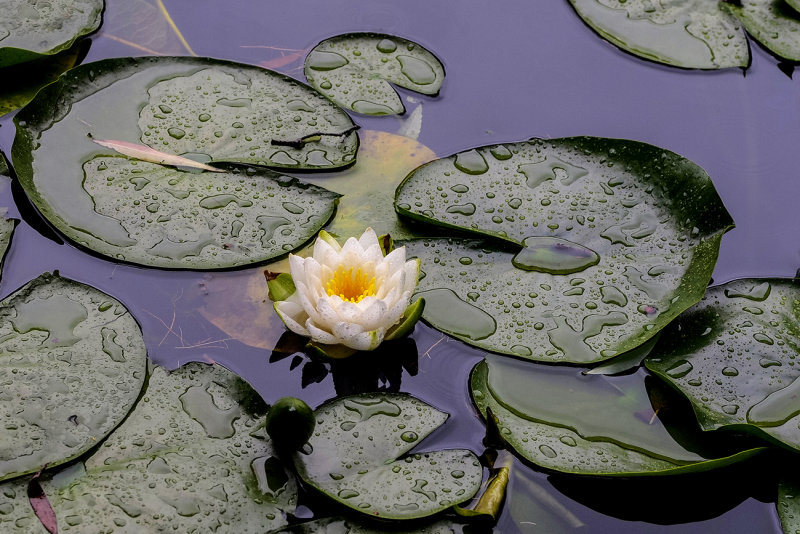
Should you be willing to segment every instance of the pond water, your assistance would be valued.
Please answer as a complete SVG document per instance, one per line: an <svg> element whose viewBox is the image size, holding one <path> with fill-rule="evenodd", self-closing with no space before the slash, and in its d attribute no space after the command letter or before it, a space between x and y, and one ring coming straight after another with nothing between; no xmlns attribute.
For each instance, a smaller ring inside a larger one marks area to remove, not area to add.
<svg viewBox="0 0 800 534"><path fill-rule="evenodd" d="M401 91L408 111L402 118L353 116L363 131L393 132L413 130L422 110L418 142L440 157L475 146L540 137L587 135L638 140L664 147L696 162L708 172L738 227L724 237L713 281L720 283L739 277L792 276L800 265L800 212L796 209L800 175L794 158L800 129L800 94L798 83L777 66L780 61L752 42L752 66L746 71L696 72L664 67L627 55L596 36L574 13L568 3L518 0L492 4L471 0L446 4L421 0L398 2L347 0L274 2L197 0L168 2L170 16L195 54L268 66L303 81L302 62L308 50L324 38L351 31L376 31L402 36L422 44L443 60L447 75L441 94L433 99ZM391 354L375 355L381 361L327 364L298 355L268 350L281 333L265 329L263 342L258 340L258 317L248 330L247 305L238 306L262 268L206 273L149 269L111 262L62 242L32 208L16 185L2 184L2 204L21 220L2 274L3 297L46 270L58 269L64 276L93 285L122 301L140 322L151 359L170 368L192 360L219 362L250 381L269 403L291 394L314 406L336 395L380 389L408 392L451 414L450 421L427 440L423 448L462 447L481 452L484 427L471 402L467 386L469 372L485 355L420 323L410 340ZM775 511L776 478L756 462L708 474L650 480L597 480L541 473L516 461L509 498L496 530L503 533L554 532L781 532ZM154 3L146 0L108 0L105 25L93 38L85 61L155 52L180 55L188 53ZM14 133L11 114L0 119L0 150L9 155ZM309 517L323 510L314 500L305 500L300 516ZM235 325L223 318L242 314Z"/></svg>

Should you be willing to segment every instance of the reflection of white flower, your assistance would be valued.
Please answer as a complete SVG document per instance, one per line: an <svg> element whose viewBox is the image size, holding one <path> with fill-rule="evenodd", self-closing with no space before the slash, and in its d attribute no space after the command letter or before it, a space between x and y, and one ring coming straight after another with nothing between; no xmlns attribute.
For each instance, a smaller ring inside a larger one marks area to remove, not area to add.
<svg viewBox="0 0 800 534"><path fill-rule="evenodd" d="M419 273L419 260L406 261L404 246L384 255L375 232L369 227L359 239L350 237L342 247L328 233L321 232L314 245L312 257L304 258L294 255L289 256L291 277L296 289L287 299L274 302L275 309L287 328L318 343L330 345L342 345L357 350L373 350L388 336L392 339L407 309L415 309L414 317L419 318L422 306L409 305L411 296L417 284Z"/></svg>

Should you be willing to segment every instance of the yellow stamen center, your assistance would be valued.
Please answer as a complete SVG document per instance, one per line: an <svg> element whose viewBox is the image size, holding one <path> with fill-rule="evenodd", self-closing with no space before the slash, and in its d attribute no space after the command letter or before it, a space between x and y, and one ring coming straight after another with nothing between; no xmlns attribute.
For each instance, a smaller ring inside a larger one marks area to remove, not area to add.
<svg viewBox="0 0 800 534"><path fill-rule="evenodd" d="M359 268L346 268L340 265L326 285L327 294L331 296L338 295L342 300L356 303L368 296L374 296L375 292L375 276L369 276Z"/></svg>

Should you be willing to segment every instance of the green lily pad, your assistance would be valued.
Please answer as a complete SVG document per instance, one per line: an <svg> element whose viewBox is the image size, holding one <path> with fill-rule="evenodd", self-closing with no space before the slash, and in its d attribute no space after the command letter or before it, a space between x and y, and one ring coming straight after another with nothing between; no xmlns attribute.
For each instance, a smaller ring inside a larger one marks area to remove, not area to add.
<svg viewBox="0 0 800 534"><path fill-rule="evenodd" d="M6 217L6 208L0 208L0 274L2 274L2 267L11 242L12 236L16 226L20 221ZM2 175L2 171L0 168L0 175Z"/></svg>
<svg viewBox="0 0 800 534"><path fill-rule="evenodd" d="M779 483L778 490L778 496L776 506L781 525L785 534L796 534L800 529L800 487L795 478L786 477Z"/></svg>
<svg viewBox="0 0 800 534"><path fill-rule="evenodd" d="M741 6L730 3L721 3L724 9L739 19L747 32L762 44L778 56L791 61L800 61L800 13L789 5L786 0L741 0ZM795 0L795 8L799 5Z"/></svg>
<svg viewBox="0 0 800 534"><path fill-rule="evenodd" d="M444 67L433 54L418 44L396 36L374 33L353 33L336 36L321 42L308 55L305 62L305 76L310 84L339 105L356 112L369 115L390 115L404 113L405 107L390 83L426 95L434 95L439 92L445 76Z"/></svg>
<svg viewBox="0 0 800 534"><path fill-rule="evenodd" d="M244 171L235 169L222 173L203 172L193 173L151 163L112 156L96 156L84 164L80 195L88 200L93 209L85 212L62 205L46 202L35 182L21 179L39 208L64 234L80 244L113 258L144 265L171 268L206 269L250 264L274 258L297 248L316 235L332 216L336 206L338 194L265 169Z"/></svg>
<svg viewBox="0 0 800 534"><path fill-rule="evenodd" d="M718 452L709 450L689 431L664 423L659 413L663 408L652 403L649 392L640 375L612 378L601 376L582 376L574 370L533 365L509 359L495 358L479 363L472 371L470 382L473 400L484 418L491 409L502 438L521 456L543 468L567 473L612 476L665 475L708 470L744 460L763 449Z"/></svg>
<svg viewBox="0 0 800 534"><path fill-rule="evenodd" d="M200 363L192 363L172 372L158 366L152 370L146 392L132 413L92 456L44 480L42 486L58 518L59 532L85 532L87 528L104 531L159 532L211 532L223 527L225 531L264 531L286 525L284 511L294 511L297 494L296 484L273 454L271 444L259 424L267 408L258 394L245 382L224 368ZM0 485L0 508L5 489Z"/></svg>
<svg viewBox="0 0 800 534"><path fill-rule="evenodd" d="M691 402L700 425L705 430L727 428L750 431L800 451L800 408L797 402L800 372L794 362L800 351L800 288L794 280L772 279L742 279L711 288L701 302L682 315L665 330L657 346L645 362L648 368L683 393Z"/></svg>
<svg viewBox="0 0 800 534"><path fill-rule="evenodd" d="M62 73L76 65L83 56L88 48L88 41L81 41L72 47L53 56L46 56L37 60L3 68L1 75L3 82L0 86L0 116L28 104L40 89L46 85L55 81Z"/></svg>
<svg viewBox="0 0 800 534"><path fill-rule="evenodd" d="M45 465L52 467L76 458L94 446L123 420L137 399L145 377L146 354L141 332L136 322L122 304L100 291L47 272L28 284L0 303L0 425L4 430L0 437L0 481L41 470Z"/></svg>
<svg viewBox="0 0 800 534"><path fill-rule="evenodd" d="M432 162L413 171L398 188L395 205L399 214L427 223L497 238L512 245L505 250L476 242L435 240L406 243L411 254L421 257L425 276L417 291L427 302L424 318L435 327L479 347L541 361L556 361L586 364L607 359L637 347L702 297L716 261L722 235L734 225L706 173L694 163L666 150L635 141L583 137L519 143L478 148Z"/></svg>
<svg viewBox="0 0 800 534"><path fill-rule="evenodd" d="M327 169L352 164L358 143L351 118L318 93L294 80L260 68L209 59L160 57L111 59L79 66L39 92L34 100L14 118L18 128L12 152L18 178L34 204L53 225L80 244L117 257L126 257L126 250L109 251L115 247L128 248L137 241L124 229L125 223L99 212L84 182L98 177L102 161L90 162L98 156L106 156L116 170L129 164L114 159L90 138L126 143L142 143L162 152L198 160L308 169ZM266 211L265 215L284 218L286 208L269 203L270 190L254 191L246 176L216 176L216 185L203 175L185 174L183 189L190 190L192 180L202 183L203 191L190 197L196 204L187 229L160 236L176 244L178 249L197 248L199 240L209 242L207 225L229 234L235 230L216 223L222 208L203 208L197 205L198 197L238 195L239 180L250 195L259 195L259 203L247 198L223 206L236 216L237 205ZM304 209L304 227L288 248L300 246L331 213L333 197L326 192L327 200L310 212L307 205L288 209ZM219 262L219 254L204 268L223 267L263 260L276 255L274 250L257 253L258 259L246 260L247 251L240 250ZM318 197L322 190L291 181L294 192L283 202L298 205L296 192ZM186 263L147 258L146 265L185 267ZM158 180L167 186L179 175L165 169ZM145 216L154 221L176 215L162 206L161 213ZM158 203L173 206L182 198L168 199L169 193L159 194ZM144 193L133 182L127 191L128 198ZM169 256L187 256L167 243ZM156 207L150 199L141 198L140 205ZM242 228L250 236L259 230ZM261 232L270 232L277 219ZM260 235L252 240L259 249ZM226 243L218 239L217 246L224 248Z"/></svg>
<svg viewBox="0 0 800 534"><path fill-rule="evenodd" d="M395 528L382 529L378 527L361 524L350 519L338 518L326 518L296 525L275 531L267 534L387 534L400 532ZM464 525L445 520L441 520L428 525L411 529L404 527L401 531L406 534L463 534L470 529Z"/></svg>
<svg viewBox="0 0 800 534"><path fill-rule="evenodd" d="M104 4L103 0L53 0L46 2L33 2L29 0L5 0L2 7L4 15L0 19L0 68L57 53L67 49L80 37L93 32L100 26Z"/></svg>
<svg viewBox="0 0 800 534"><path fill-rule="evenodd" d="M303 449L294 455L295 467L301 479L329 497L354 510L374 518L395 519L414 519L428 516L471 498L479 489L483 471L476 456L469 450L444 450L406 454L419 442L444 423L448 415L412 397L400 394L383 393L341 397L324 404L315 410L317 425L313 436Z"/></svg>
<svg viewBox="0 0 800 534"><path fill-rule="evenodd" d="M786 2L789 6L793 8L798 12L800 12L800 0L786 0Z"/></svg>
<svg viewBox="0 0 800 534"><path fill-rule="evenodd" d="M690 0L663 2L655 0L570 0L578 15L602 37L622 49L643 58L683 68L714 69L729 67L746 67L750 61L749 49L745 33L738 20L719 7L726 4L717 0Z"/></svg>
<svg viewBox="0 0 800 534"><path fill-rule="evenodd" d="M10 178L10 171L9 167L8 162L4 154L0 151L0 176L6 178Z"/></svg>

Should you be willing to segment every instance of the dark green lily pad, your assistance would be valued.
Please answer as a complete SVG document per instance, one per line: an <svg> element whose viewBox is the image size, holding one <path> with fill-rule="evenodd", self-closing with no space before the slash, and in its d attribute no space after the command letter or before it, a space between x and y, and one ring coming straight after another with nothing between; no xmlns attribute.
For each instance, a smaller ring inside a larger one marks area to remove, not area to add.
<svg viewBox="0 0 800 534"><path fill-rule="evenodd" d="M10 178L10 171L9 167L8 162L4 154L0 151L0 177Z"/></svg>
<svg viewBox="0 0 800 534"><path fill-rule="evenodd" d="M88 200L91 212L47 201L35 182L21 179L39 209L66 235L80 244L113 258L149 266L203 269L237 266L259 262L283 255L300 246L317 234L333 214L339 194L265 169L244 171L233 169L224 173L191 173L152 163L111 156L96 156L83 165L84 176L78 198Z"/></svg>
<svg viewBox="0 0 800 534"><path fill-rule="evenodd" d="M296 470L303 481L342 504L371 517L389 519L414 519L428 516L471 498L479 488L482 476L482 468L474 454L467 450L444 450L406 454L419 442L444 423L448 415L412 397L400 394L382 393L337 398L316 409L317 425L313 436L307 445L294 455Z"/></svg>
<svg viewBox="0 0 800 534"><path fill-rule="evenodd" d="M9 218L6 217L7 208L0 208L0 276L2 273L2 267L11 242L12 236L16 226L19 222L18 220ZM0 175L2 175L2 171L0 168Z"/></svg>
<svg viewBox="0 0 800 534"><path fill-rule="evenodd" d="M727 428L750 431L800 451L800 406L797 402L800 372L795 362L800 350L800 288L796 281L781 279L744 279L711 288L701 302L682 315L665 330L657 346L645 362L648 368L682 392L691 402L700 425L705 430Z"/></svg>
<svg viewBox="0 0 800 534"><path fill-rule="evenodd" d="M800 486L795 479L787 477L780 481L778 488L778 498L776 504L778 514L784 534L796 534L800 529Z"/></svg>
<svg viewBox="0 0 800 534"><path fill-rule="evenodd" d="M326 518L296 525L275 531L267 534L388 534L402 532L396 527L381 528L361 524L350 519L338 518ZM462 534L469 530L465 525L445 520L441 520L428 525L411 529L407 527L402 528L403 534Z"/></svg>
<svg viewBox="0 0 800 534"><path fill-rule="evenodd" d="M758 41L778 56L791 61L800 61L800 13L788 5L787 0L741 0L741 6L725 2L721 3L723 9L738 18L747 31Z"/></svg>
<svg viewBox="0 0 800 534"><path fill-rule="evenodd" d="M664 2L649 0L570 0L578 15L602 37L624 50L643 58L683 68L714 69L729 67L744 67L749 64L750 58L747 39L739 21L721 8L726 3L715 0L691 0Z"/></svg>
<svg viewBox="0 0 800 534"><path fill-rule="evenodd" d="M111 59L76 67L38 93L35 99L15 117L17 128L12 154L19 180L38 209L59 229L80 244L109 253L109 247L130 247L135 240L123 229L124 224L96 211L91 194L85 188L86 171L96 169L89 161L99 155L109 155L109 149L101 148L89 138L129 143L142 143L163 152L203 160L309 169L327 169L352 164L358 143L351 119L332 103L308 87L282 75L259 68L209 59L160 57ZM205 238L193 226L216 226L219 233L233 231L218 224L212 212L195 207L197 221L192 220L188 230L165 236L182 248L192 248ZM193 174L184 176L187 190L192 179L202 183L203 196L237 194L238 181L251 190L246 176L207 178ZM292 241L291 248L301 245L305 235L315 234L321 212L330 215L332 196L325 192L329 201L304 214L306 227ZM260 258L247 260L245 251L239 250L232 259L209 261L205 268L232 266L274 257L274 251L259 252ZM265 215L283 217L286 210L267 203L270 191L264 190L252 208L266 211ZM145 264L177 267L186 266L186 262L169 265L159 260ZM167 193L159 195L159 203L173 204L181 198L167 200ZM177 176L165 170L160 180L168 183ZM174 216L174 211L160 212L151 219ZM133 183L128 191L130 197L141 193ZM306 186L293 181L295 192ZM298 204L293 193L285 202ZM141 205L152 205L152 199L141 199ZM220 240L217 252L227 244ZM235 212L234 204L224 208ZM257 247L262 236L253 239ZM171 250L170 255L186 255ZM242 229L249 234L258 230Z"/></svg>
<svg viewBox="0 0 800 534"><path fill-rule="evenodd" d="M0 20L0 68L57 53L67 49L80 37L95 31L100 26L104 4L103 0L53 0L46 2L33 2L29 0L5 0L2 6L3 14Z"/></svg>
<svg viewBox="0 0 800 534"><path fill-rule="evenodd" d="M100 291L47 272L17 291L0 304L0 427L4 429L0 437L0 481L64 463L79 456L94 446L118 425L128 413L139 395L145 376L146 354L141 332L136 322L122 304Z"/></svg>
<svg viewBox="0 0 800 534"><path fill-rule="evenodd" d="M284 511L293 511L297 495L296 484L274 456L270 442L258 424L267 409L258 394L246 383L222 367L192 362L171 373L158 366L152 370L145 395L128 418L85 463L78 463L44 480L42 486L58 518L59 532L85 532L87 528L104 531L159 532L211 532L221 528L233 532L266 531L286 524ZM5 489L0 485L0 508Z"/></svg>
<svg viewBox="0 0 800 534"><path fill-rule="evenodd" d="M478 148L429 163L412 172L398 188L395 204L399 214L435 225L491 236L512 244L508 252L475 242L435 240L407 243L411 254L421 257L425 276L417 292L427 300L424 318L435 327L473 344L490 350L542 361L562 361L585 364L607 359L637 347L702 297L716 261L722 235L734 225L706 173L694 163L666 150L635 141L583 137L519 143Z"/></svg>
<svg viewBox="0 0 800 534"><path fill-rule="evenodd" d="M601 376L582 376L574 370L532 365L508 359L494 358L480 363L472 371L470 382L473 400L484 418L489 408L497 420L500 435L519 455L544 468L568 473L611 476L663 475L709 470L743 460L763 450L728 451L720 455L708 450L698 438L686 430L665 425L659 412L663 407L653 405L646 384L640 375L612 378Z"/></svg>
<svg viewBox="0 0 800 534"><path fill-rule="evenodd" d="M800 12L800 0L786 0L786 3L797 11Z"/></svg>
<svg viewBox="0 0 800 534"><path fill-rule="evenodd" d="M369 115L388 115L404 113L405 107L390 83L425 95L434 95L439 92L445 76L444 67L433 54L418 44L396 36L374 33L354 33L336 36L321 42L308 55L305 62L305 76L310 84L339 105L356 112Z"/></svg>

